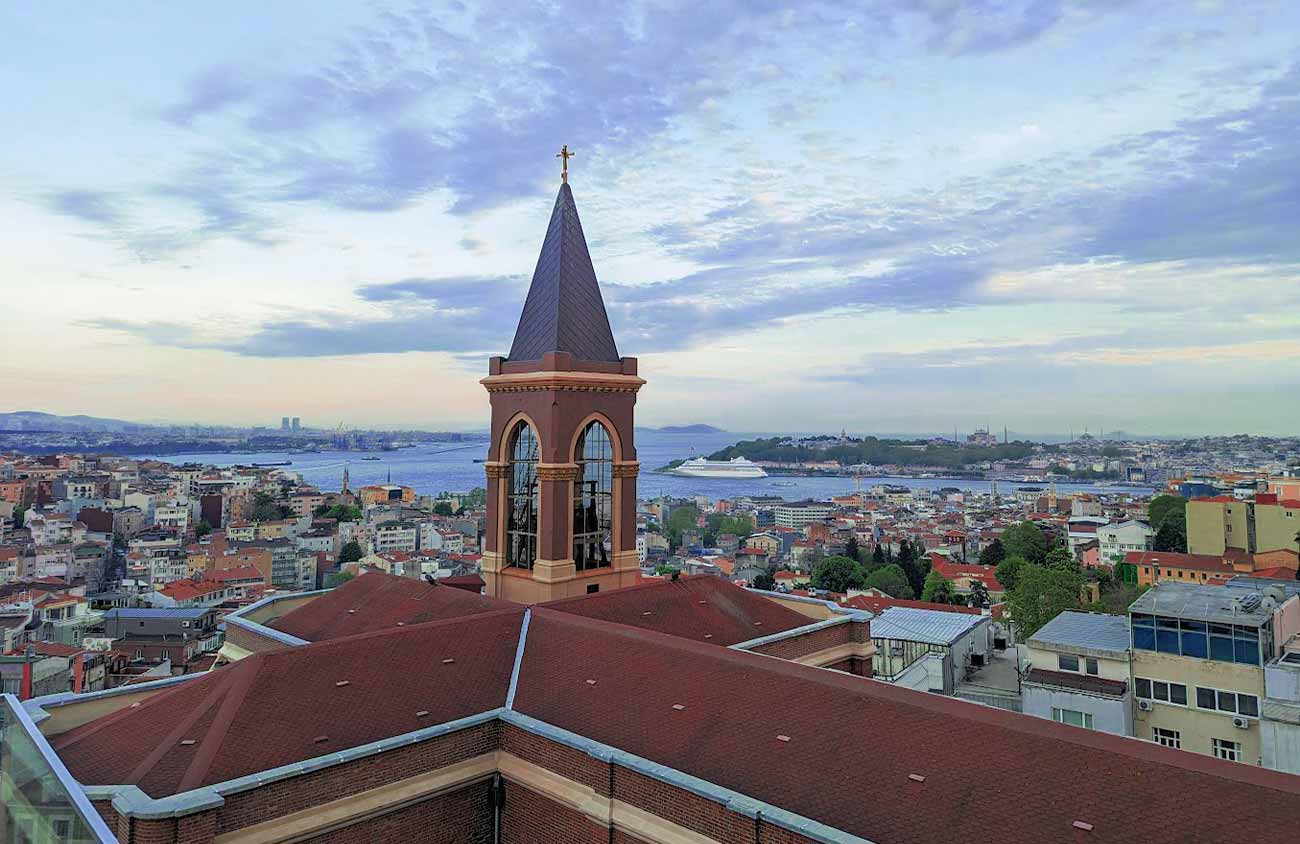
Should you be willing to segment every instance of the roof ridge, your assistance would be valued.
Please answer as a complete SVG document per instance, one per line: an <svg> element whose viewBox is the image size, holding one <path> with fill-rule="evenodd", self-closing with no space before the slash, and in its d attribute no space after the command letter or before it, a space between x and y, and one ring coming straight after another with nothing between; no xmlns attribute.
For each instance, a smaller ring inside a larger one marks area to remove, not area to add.
<svg viewBox="0 0 1300 844"><path fill-rule="evenodd" d="M450 626L457 623L494 618L501 616L523 613L527 608L521 605L502 607L484 612L429 621L395 627L387 627L313 642L293 647L262 652L253 656L270 657L301 650L337 646L370 638L406 636L414 631L421 631L440 626Z"/></svg>
<svg viewBox="0 0 1300 844"><path fill-rule="evenodd" d="M130 782L140 782L195 724L199 722L212 710L225 700L230 691L231 683L238 681L240 672L231 670L223 679L227 682L218 683L214 694L209 695L177 721L172 730L147 754L143 756L128 778ZM242 673L249 673L251 669L247 669Z"/></svg>
<svg viewBox="0 0 1300 844"><path fill-rule="evenodd" d="M261 671L262 663L258 663L230 681L221 699L213 722L209 727L205 739L199 745L199 749L181 779L177 791L183 792L199 786L203 781L248 693Z"/></svg>

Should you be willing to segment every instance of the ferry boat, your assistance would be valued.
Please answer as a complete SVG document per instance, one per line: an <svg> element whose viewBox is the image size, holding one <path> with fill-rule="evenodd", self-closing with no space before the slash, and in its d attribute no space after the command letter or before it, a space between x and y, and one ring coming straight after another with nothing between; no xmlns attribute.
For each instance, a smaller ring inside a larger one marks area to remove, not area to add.
<svg viewBox="0 0 1300 844"><path fill-rule="evenodd" d="M767 473L761 467L742 457L736 457L729 461L712 461L701 457L685 461L671 472L677 475L691 477L739 479L753 479L766 477Z"/></svg>

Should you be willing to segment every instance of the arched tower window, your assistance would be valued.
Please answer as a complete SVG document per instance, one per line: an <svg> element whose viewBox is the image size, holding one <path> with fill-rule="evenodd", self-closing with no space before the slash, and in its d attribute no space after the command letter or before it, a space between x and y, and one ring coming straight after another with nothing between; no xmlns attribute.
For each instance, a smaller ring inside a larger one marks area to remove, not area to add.
<svg viewBox="0 0 1300 844"><path fill-rule="evenodd" d="M509 443L509 473L507 477L507 514L505 542L505 566L532 569L537 553L537 544L539 489L536 469L538 460L538 441L532 426L521 420L511 433Z"/></svg>
<svg viewBox="0 0 1300 844"><path fill-rule="evenodd" d="M608 430L599 421L592 421L582 432L577 442L574 459L577 465L577 473L574 483L573 558L577 572L611 566L612 530L612 475L613 453Z"/></svg>

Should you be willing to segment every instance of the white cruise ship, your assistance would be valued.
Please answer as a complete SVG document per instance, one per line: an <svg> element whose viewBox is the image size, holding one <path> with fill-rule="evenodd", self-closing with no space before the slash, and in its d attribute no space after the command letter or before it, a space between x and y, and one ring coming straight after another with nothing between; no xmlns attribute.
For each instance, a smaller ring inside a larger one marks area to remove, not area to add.
<svg viewBox="0 0 1300 844"><path fill-rule="evenodd" d="M674 474L691 477L742 479L766 478L767 474L762 468L743 457L736 457L729 461L712 461L701 457L685 461L671 472Z"/></svg>

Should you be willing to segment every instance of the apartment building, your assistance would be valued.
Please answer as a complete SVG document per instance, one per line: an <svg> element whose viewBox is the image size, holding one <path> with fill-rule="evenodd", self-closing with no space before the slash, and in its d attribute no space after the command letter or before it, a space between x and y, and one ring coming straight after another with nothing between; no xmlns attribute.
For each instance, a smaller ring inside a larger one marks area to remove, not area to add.
<svg viewBox="0 0 1300 844"><path fill-rule="evenodd" d="M1106 564L1112 564L1129 552L1151 550L1155 532L1148 523L1136 520L1129 520L1122 522L1102 525L1097 528L1096 533L1099 561Z"/></svg>
<svg viewBox="0 0 1300 844"><path fill-rule="evenodd" d="M824 520L830 517L834 511L832 505L828 503L811 501L780 503L774 509L775 522L778 526L797 529L802 528L811 523Z"/></svg>
<svg viewBox="0 0 1300 844"><path fill-rule="evenodd" d="M1229 549L1237 549L1250 554L1281 549L1300 551L1296 538L1300 528L1300 501L1280 498L1274 493L1257 493L1251 501L1224 495L1207 498L1192 498L1186 506L1188 553L1222 555Z"/></svg>
<svg viewBox="0 0 1300 844"><path fill-rule="evenodd" d="M1068 611L1062 613L1041 628L1027 641L1022 670L1026 672L1022 687L1022 709L1024 713L1080 727L1122 735L1133 735L1133 711L1130 680L1129 621L1122 616Z"/></svg>
<svg viewBox="0 0 1300 844"><path fill-rule="evenodd" d="M1137 706L1134 735L1163 745L1253 765L1262 765L1261 702L1266 695L1264 666L1273 661L1280 647L1300 631L1300 620L1295 593L1263 582L1216 586L1163 581L1132 603L1129 616L1132 645L1132 687Z"/></svg>

